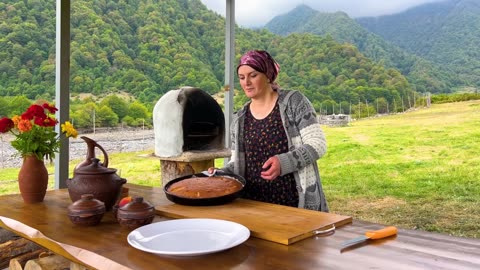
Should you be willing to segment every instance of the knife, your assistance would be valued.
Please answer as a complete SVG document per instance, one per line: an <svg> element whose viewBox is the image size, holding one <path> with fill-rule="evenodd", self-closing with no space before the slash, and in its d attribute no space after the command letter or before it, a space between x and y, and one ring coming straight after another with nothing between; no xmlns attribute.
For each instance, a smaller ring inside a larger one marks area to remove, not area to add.
<svg viewBox="0 0 480 270"><path fill-rule="evenodd" d="M394 226L389 226L382 229L374 231L368 231L362 236L357 237L353 239L345 241L341 244L340 251L341 252L349 248L360 244L370 239L375 240L384 238L398 234L397 233L397 228Z"/></svg>

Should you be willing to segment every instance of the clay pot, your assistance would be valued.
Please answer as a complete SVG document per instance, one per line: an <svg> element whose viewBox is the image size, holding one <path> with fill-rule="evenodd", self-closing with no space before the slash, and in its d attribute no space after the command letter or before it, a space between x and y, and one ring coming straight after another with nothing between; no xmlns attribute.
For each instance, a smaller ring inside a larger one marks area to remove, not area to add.
<svg viewBox="0 0 480 270"><path fill-rule="evenodd" d="M35 203L42 202L44 199L48 185L48 172L45 165L44 161L38 159L35 155L24 156L22 165L19 171L18 177L19 189L22 197L25 203Z"/></svg>
<svg viewBox="0 0 480 270"><path fill-rule="evenodd" d="M119 223L122 227L129 229L135 229L144 225L150 224L153 220L155 216L155 211L154 207L150 202L144 201L143 197L133 197L132 201L123 206L118 208L118 211L116 216Z"/></svg>
<svg viewBox="0 0 480 270"><path fill-rule="evenodd" d="M85 194L77 201L76 201L68 207L68 215L72 223L83 226L93 226L99 224L103 216L106 211L105 205L102 201L95 199L92 194Z"/></svg>
<svg viewBox="0 0 480 270"><path fill-rule="evenodd" d="M116 169L104 167L99 163L99 159L93 157L91 164L79 168L75 170L74 177L66 181L67 186L71 200L74 202L80 199L82 194L92 194L97 199L105 203L106 211L110 211L122 192L122 185L126 183L126 179L122 178L116 174Z"/></svg>

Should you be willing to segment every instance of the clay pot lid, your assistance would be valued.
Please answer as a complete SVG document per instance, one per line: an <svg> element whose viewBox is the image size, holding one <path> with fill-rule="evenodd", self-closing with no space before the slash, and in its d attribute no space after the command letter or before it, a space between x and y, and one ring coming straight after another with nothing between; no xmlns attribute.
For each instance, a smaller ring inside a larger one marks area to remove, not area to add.
<svg viewBox="0 0 480 270"><path fill-rule="evenodd" d="M68 206L69 215L92 215L101 214L105 213L106 210L104 202L101 201L97 199L95 199L93 194L83 194L80 199Z"/></svg>
<svg viewBox="0 0 480 270"><path fill-rule="evenodd" d="M131 202L128 203L118 209L118 214L117 214L119 218L131 218L140 219L145 218L151 216L155 214L153 205L147 201L145 201L143 197L134 197Z"/></svg>
<svg viewBox="0 0 480 270"><path fill-rule="evenodd" d="M93 161L89 165L78 168L75 170L75 174L91 175L94 174L114 174L117 170L112 168L108 168L100 164L100 160L97 158L92 158L91 161Z"/></svg>

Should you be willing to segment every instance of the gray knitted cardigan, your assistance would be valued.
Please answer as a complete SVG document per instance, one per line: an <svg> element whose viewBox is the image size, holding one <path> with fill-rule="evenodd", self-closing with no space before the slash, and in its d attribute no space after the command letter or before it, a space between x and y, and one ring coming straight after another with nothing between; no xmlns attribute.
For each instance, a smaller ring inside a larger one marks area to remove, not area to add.
<svg viewBox="0 0 480 270"><path fill-rule="evenodd" d="M327 146L325 136L317 119L315 111L309 100L304 95L297 91L277 89L279 96L278 100L282 121L286 131L288 142L289 152L284 153L277 155L281 164L281 176L293 172L296 181L299 198L299 203L298 207L308 209L328 212L328 207L321 183L320 175L316 161L326 153ZM246 110L249 103L233 115L231 130L232 155L230 161L222 170L244 176L245 174L245 156L243 144L243 128Z"/></svg>

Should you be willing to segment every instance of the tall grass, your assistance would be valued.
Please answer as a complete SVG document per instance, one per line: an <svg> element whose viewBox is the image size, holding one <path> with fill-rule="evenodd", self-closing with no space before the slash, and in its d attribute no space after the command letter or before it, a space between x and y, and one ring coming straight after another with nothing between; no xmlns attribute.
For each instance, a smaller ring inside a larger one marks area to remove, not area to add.
<svg viewBox="0 0 480 270"><path fill-rule="evenodd" d="M318 161L325 191L331 212L351 216L358 219L404 228L431 231L466 237L480 238L480 155L480 101L468 101L463 102L434 105L428 109L424 108L402 114L379 117L353 122L348 127L324 127L328 143L328 154ZM145 151L133 153L109 153L110 166L119 169L119 173L131 183L152 186L160 186L160 164L159 159L144 157L152 151ZM18 186L15 180L18 173L18 168L0 170L0 194L18 193ZM79 161L71 161L71 169ZM53 174L53 167L49 166L49 171ZM221 165L221 160L217 160L217 164Z"/></svg>

